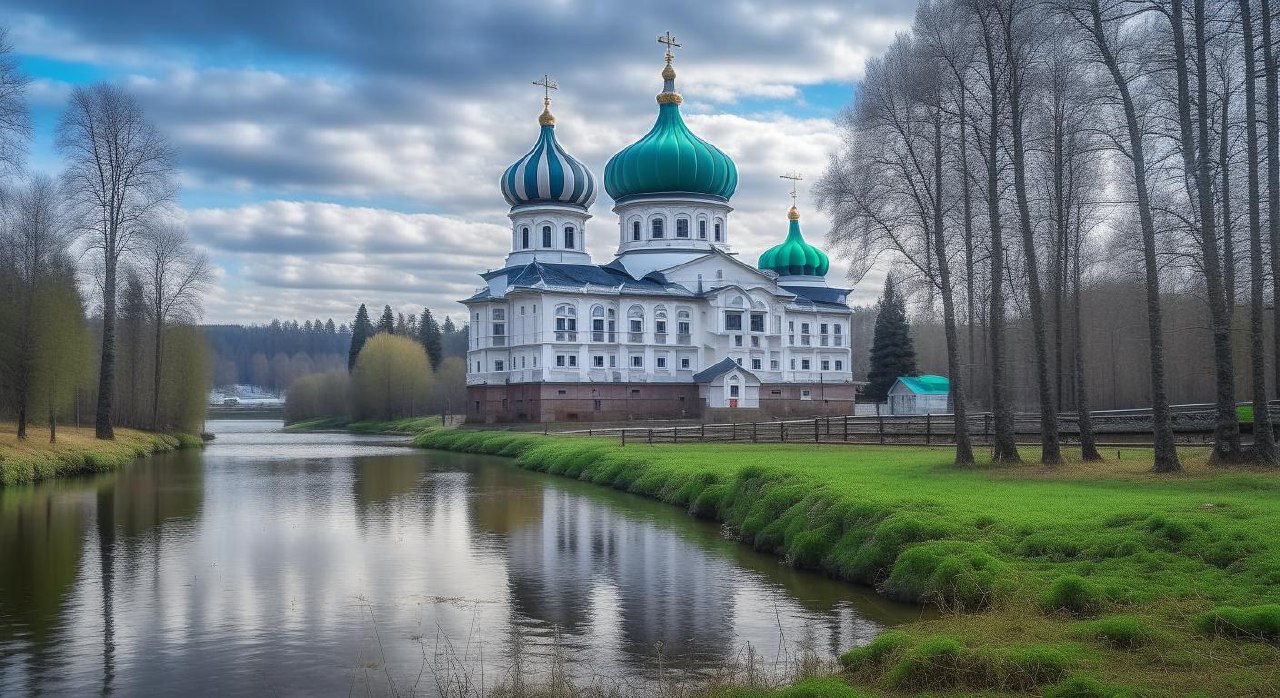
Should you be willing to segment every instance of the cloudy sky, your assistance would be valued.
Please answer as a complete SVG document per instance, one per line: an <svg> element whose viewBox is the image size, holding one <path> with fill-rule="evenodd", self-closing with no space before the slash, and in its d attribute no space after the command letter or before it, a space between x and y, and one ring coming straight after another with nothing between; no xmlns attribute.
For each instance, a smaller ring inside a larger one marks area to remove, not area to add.
<svg viewBox="0 0 1280 698"><path fill-rule="evenodd" d="M509 245L507 211L496 180L536 139L542 92L530 82L547 72L561 84L553 103L560 143L601 177L608 157L649 130L655 116L663 52L655 37L669 29L683 44L675 60L690 128L735 158L741 179L730 229L733 248L748 262L785 235L789 188L777 175L793 169L815 178L824 168L836 140L832 121L852 97L866 57L880 51L909 21L914 3L886 0L727 2L576 0L511 1L489 0L208 0L192 1L6 0L0 12L23 69L33 80L29 94L37 132L28 164L53 173L60 167L51 132L73 85L105 80L127 85L179 152L182 186L178 204L192 234L218 266L218 284L207 304L206 322L253 322L321 317L347 321L359 303L462 314L455 301L475 291L479 272L500 266ZM617 240L611 202L602 190L587 231L589 250L599 264L610 260ZM821 241L828 227L801 184L802 225L811 241ZM859 303L878 294L877 277L857 287ZM837 262L832 281L846 268Z"/></svg>

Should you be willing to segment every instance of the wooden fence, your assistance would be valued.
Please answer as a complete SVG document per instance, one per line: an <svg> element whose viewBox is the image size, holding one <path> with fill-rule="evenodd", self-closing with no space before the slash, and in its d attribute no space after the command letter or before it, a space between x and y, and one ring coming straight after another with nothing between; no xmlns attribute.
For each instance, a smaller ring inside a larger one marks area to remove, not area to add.
<svg viewBox="0 0 1280 698"><path fill-rule="evenodd" d="M554 435L607 436L619 438L624 447L627 443L706 443L718 442L916 445L954 445L955 421L952 414L920 415L836 416L752 423L590 428L550 433ZM1150 444L1150 412L1142 409L1093 413L1092 419L1097 441L1102 445L1142 446ZM1212 442L1213 412L1198 405L1182 407L1174 411L1174 433L1180 444L1202 444ZM976 445L991 445L994 433L994 423L990 412L968 415L966 422L972 442ZM1018 414L1013 421L1019 443L1035 444L1039 442L1040 420L1036 414ZM1065 444L1079 443L1079 420L1076 414L1059 415L1059 434Z"/></svg>

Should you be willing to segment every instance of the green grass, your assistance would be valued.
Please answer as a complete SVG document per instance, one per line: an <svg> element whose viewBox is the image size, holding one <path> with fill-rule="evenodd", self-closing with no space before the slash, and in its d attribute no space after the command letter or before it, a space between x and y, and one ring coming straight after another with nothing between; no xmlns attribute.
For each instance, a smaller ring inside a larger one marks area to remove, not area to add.
<svg viewBox="0 0 1280 698"><path fill-rule="evenodd" d="M58 443L49 444L46 432L37 427L32 430L26 441L16 439L14 425L0 422L0 488L26 485L53 478L114 471L131 463L138 458L154 453L202 446L203 442L196 436L181 434L169 435L122 428L115 429L116 437L112 442L95 439L92 428L79 429L67 427L59 429Z"/></svg>
<svg viewBox="0 0 1280 698"><path fill-rule="evenodd" d="M1128 450L1102 464L952 467L948 449L736 444L634 445L622 448L613 440L457 429L424 432L414 439L422 447L513 456L522 467L597 483L666 501L699 516L723 520L746 544L842 579L872 585L889 597L937 604L954 612L940 620L902 628L911 641L846 655L846 665L864 681L891 693L921 690L1024 692L1074 689L1068 680L1082 670L1106 689L1138 682L1171 690L1210 682L1223 693L1247 692L1275 680L1280 656L1269 633L1272 612L1247 610L1280 602L1280 505L1280 472L1210 469L1205 450L1186 450L1183 475L1160 476L1149 473L1149 451ZM1102 617L1089 635L1080 620L1102 613L1128 615L1156 633ZM1219 609L1207 632L1196 628L1195 616ZM1237 656L1231 671L1217 671L1213 657ZM965 638L958 651L944 640L924 643L935 636ZM1247 651L1237 637L1263 639ZM1232 617L1224 608L1247 609Z"/></svg>

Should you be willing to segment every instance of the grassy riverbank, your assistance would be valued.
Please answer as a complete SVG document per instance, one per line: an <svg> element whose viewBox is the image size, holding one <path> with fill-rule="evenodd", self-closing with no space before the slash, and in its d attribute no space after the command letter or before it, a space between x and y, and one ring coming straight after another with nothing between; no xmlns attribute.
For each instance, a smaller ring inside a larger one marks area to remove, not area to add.
<svg viewBox="0 0 1280 698"><path fill-rule="evenodd" d="M1271 695L1280 690L1280 505L1280 472L1209 469L1204 451L1186 450L1184 475L1152 476L1146 451L1132 450L1101 464L1072 463L1055 469L1036 465L953 469L946 449L736 444L620 446L613 440L460 430L435 430L414 438L421 447L514 456L521 467L581 479L661 499L698 515L723 520L748 544L843 579L873 585L889 597L935 603L948 611L941 619L909 625L843 657L846 678L872 694L913 695L920 691L1075 696L1154 695Z"/></svg>
<svg viewBox="0 0 1280 698"><path fill-rule="evenodd" d="M28 439L21 441L16 438L16 424L0 422L0 488L28 484L52 478L113 471L127 465L136 459L154 453L201 446L199 437L184 434L168 435L116 427L114 442L95 439L93 428L59 427L57 444L48 443L48 432L37 425L30 429Z"/></svg>

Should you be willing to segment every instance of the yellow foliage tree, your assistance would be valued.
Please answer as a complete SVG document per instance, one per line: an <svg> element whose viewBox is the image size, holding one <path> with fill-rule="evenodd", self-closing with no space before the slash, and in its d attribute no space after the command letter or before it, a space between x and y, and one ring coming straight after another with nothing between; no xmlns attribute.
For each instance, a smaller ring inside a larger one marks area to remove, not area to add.
<svg viewBox="0 0 1280 698"><path fill-rule="evenodd" d="M430 414L430 396L434 379L425 351L417 341L387 333L380 333L368 341L359 353L352 377L353 417L358 420L371 419L387 420Z"/></svg>

